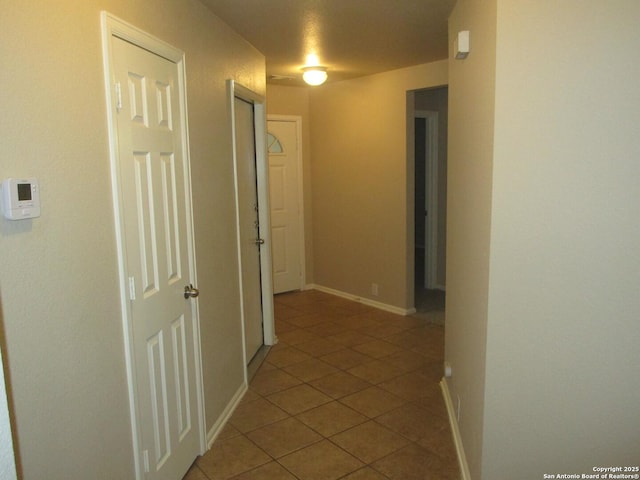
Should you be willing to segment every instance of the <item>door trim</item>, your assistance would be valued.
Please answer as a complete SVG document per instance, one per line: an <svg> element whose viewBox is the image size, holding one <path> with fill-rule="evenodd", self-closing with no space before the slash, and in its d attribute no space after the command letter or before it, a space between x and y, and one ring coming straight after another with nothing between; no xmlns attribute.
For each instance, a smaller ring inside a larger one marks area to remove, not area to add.
<svg viewBox="0 0 640 480"><path fill-rule="evenodd" d="M425 253L425 288L432 289L437 288L438 229L438 120L439 114L435 111L415 111L414 118L424 118L426 133L425 137L426 141L425 156L426 168L425 186L427 194L425 197L425 209L428 213L425 223L425 238L426 244Z"/></svg>
<svg viewBox="0 0 640 480"><path fill-rule="evenodd" d="M240 236L237 161L235 140L236 136L235 125L235 110L234 101L236 97L253 104L254 108L255 147L258 205L258 218L261 238L265 240L266 248L261 248L260 255L261 284L263 323L263 335L264 345L270 346L278 342L275 335L272 272L270 220L268 177L268 163L266 139L266 102L264 97L234 81L227 79L228 103L231 123L235 189L236 195L236 219L238 258L239 272L241 272L240 243ZM245 382L248 386L248 378L247 365L248 361L245 343L244 315L242 279L239 275L242 334Z"/></svg>
<svg viewBox="0 0 640 480"><path fill-rule="evenodd" d="M132 322L126 264L126 248L124 238L124 208L121 191L118 179L120 179L117 131L117 121L113 114L116 97L113 75L113 37L119 38L162 57L176 64L178 68L180 114L182 118L182 130L186 191L191 193L190 158L188 136L186 93L185 53L176 48L103 10L101 16L102 50L105 86L106 108L108 124L109 152L117 254L120 297L129 403L131 421L135 476L140 480L145 478L138 398ZM201 344L198 305L195 301L193 307L194 333L195 373L197 404L197 428L201 455L207 450L204 404L204 395L201 356ZM195 256L192 199L190 193L185 198L187 213L186 217L187 225L186 231L189 262L189 267L192 277L188 280L195 285L197 276Z"/></svg>
<svg viewBox="0 0 640 480"><path fill-rule="evenodd" d="M296 160L298 171L297 200L298 198L299 212L298 216L300 224L299 232L300 252L300 270L301 274L300 283L300 290L304 290L306 283L306 262L305 239L304 194L304 187L302 141L302 117L300 116L269 114L266 121L281 121L294 122L296 126L297 156Z"/></svg>

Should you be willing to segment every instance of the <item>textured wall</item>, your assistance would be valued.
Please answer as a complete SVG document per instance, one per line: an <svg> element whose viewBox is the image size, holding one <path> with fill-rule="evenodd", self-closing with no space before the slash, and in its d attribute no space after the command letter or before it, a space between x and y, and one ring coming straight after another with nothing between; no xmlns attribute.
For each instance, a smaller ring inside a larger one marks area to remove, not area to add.
<svg viewBox="0 0 640 480"><path fill-rule="evenodd" d="M628 52L640 48L640 34L636 26L640 5L632 0L609 2L499 0L493 4L472 0L459 0L450 18L450 38L462 29L471 31L471 53L466 60L450 62L450 107L446 357L453 365L453 377L447 381L454 400L461 399L460 429L472 477L484 480L508 478L537 479L547 474L593 474L593 467L636 465L640 442L638 427L640 389L635 381L640 361L636 339L640 337L638 286L640 279L639 177L640 142L634 130L640 122L640 95L637 87L638 63L629 61Z"/></svg>
<svg viewBox="0 0 640 480"><path fill-rule="evenodd" d="M447 84L447 61L441 61L353 80L326 85L310 92L312 122L311 135L313 194L313 215L315 283L321 285L404 309L413 307L413 264L408 268L409 258L413 256L413 157L410 165L407 156L407 91ZM371 296L371 283L379 284L379 297Z"/></svg>
<svg viewBox="0 0 640 480"><path fill-rule="evenodd" d="M637 288L640 283L640 162L640 140L636 132L640 121L639 63L628 56L640 48L640 4L634 0L619 0L603 3L595 0L535 1L498 0L497 17L496 90L490 292L487 350L483 479L508 478L542 478L545 473L593 474L593 467L637 465L640 451L640 387L636 380L640 366L640 299Z"/></svg>
<svg viewBox="0 0 640 480"><path fill-rule="evenodd" d="M466 452L472 478L479 478L482 459L482 449L485 384L485 360L489 274L489 260L492 190L494 93L495 89L495 0L459 0L449 19L450 52L453 50L453 39L459 30L471 30L471 52L466 60L454 60L450 54L449 71L449 119L447 249L447 290L446 303L445 358L452 364L453 376L447 381L455 405L460 402L459 425Z"/></svg>

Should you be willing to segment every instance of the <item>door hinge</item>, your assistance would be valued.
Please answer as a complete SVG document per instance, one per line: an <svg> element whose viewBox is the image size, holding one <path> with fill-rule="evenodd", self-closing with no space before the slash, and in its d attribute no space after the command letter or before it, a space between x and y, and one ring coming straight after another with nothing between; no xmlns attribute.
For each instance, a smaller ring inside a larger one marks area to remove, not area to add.
<svg viewBox="0 0 640 480"><path fill-rule="evenodd" d="M144 450L143 453L143 463L144 473L149 473L150 470L149 465L149 455L148 450Z"/></svg>
<svg viewBox="0 0 640 480"><path fill-rule="evenodd" d="M116 81L115 85L116 105L116 109L119 113L122 108L122 98L121 83Z"/></svg>
<svg viewBox="0 0 640 480"><path fill-rule="evenodd" d="M130 300L134 300L136 299L135 282L135 278L133 277L129 277L128 282L129 280L129 292Z"/></svg>

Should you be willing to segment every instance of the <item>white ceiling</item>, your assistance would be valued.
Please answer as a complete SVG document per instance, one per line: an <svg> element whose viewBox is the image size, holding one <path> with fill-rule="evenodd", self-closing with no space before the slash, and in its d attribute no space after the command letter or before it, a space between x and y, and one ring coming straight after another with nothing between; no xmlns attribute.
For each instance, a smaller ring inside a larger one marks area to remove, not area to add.
<svg viewBox="0 0 640 480"><path fill-rule="evenodd" d="M329 82L358 77L447 58L447 20L456 0L200 0L266 56L267 82L288 85L302 85L300 69L304 66L307 54L314 53L319 56L320 64L328 68ZM293 79L278 79L273 76L293 77Z"/></svg>

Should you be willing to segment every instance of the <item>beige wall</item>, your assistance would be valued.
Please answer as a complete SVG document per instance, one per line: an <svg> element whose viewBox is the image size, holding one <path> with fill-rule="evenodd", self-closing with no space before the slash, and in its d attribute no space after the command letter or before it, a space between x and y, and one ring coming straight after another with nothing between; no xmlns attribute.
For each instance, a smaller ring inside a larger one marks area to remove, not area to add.
<svg viewBox="0 0 640 480"><path fill-rule="evenodd" d="M236 254L231 148L224 80L231 77L264 95L264 58L196 1L161 1L89 0L81 2L10 2L4 5L0 21L0 54L6 67L0 70L2 92L0 177L35 175L41 182L42 217L31 221L11 222L0 219L1 305L4 315L5 359L17 430L17 445L24 479L66 479L70 478L125 479L134 477L112 208L99 15L103 8L186 52L188 100L199 289L207 420L210 429L243 381Z"/></svg>
<svg viewBox="0 0 640 480"><path fill-rule="evenodd" d="M289 115L301 117L302 131L302 144L301 148L303 167L303 187L304 223L306 284L314 284L312 202L311 156L310 141L310 131L311 117L309 107L309 89L304 87L290 87L274 85L267 85L267 113L277 115Z"/></svg>
<svg viewBox="0 0 640 480"><path fill-rule="evenodd" d="M629 53L640 50L640 3L634 0L617 0L604 3L595 0L535 1L498 0L497 19L495 142L485 416L483 479L508 478L540 478L548 472L591 473L594 466L638 465L640 446L640 386L637 381L640 364L640 302L637 289L640 284L640 160L640 140L636 132L640 122L639 63L630 59Z"/></svg>
<svg viewBox="0 0 640 480"><path fill-rule="evenodd" d="M640 435L638 431L640 388L635 381L640 363L637 286L640 282L639 230L640 206L640 142L634 132L640 122L640 99L637 83L640 67L628 55L640 47L640 35L635 20L640 16L640 5L632 0L608 2L499 0L492 6L485 1L459 0L450 19L450 37L460 30L471 30L471 53L467 60L450 63L449 209L446 356L453 366L453 377L448 381L453 397L461 400L460 428L473 479L491 480L501 478L539 479L546 473L593 473L593 467L636 464Z"/></svg>
<svg viewBox="0 0 640 480"><path fill-rule="evenodd" d="M447 249L446 344L446 359L452 364L453 376L448 383L455 406L460 400L459 426L465 447L472 478L478 479L481 466L485 385L485 361L489 276L489 250L492 192L494 93L495 75L495 0L458 0L449 20L449 35L452 40L459 30L471 30L471 53L466 60L449 60L449 124Z"/></svg>
<svg viewBox="0 0 640 480"><path fill-rule="evenodd" d="M310 91L313 197L314 267L316 284L404 309L413 307L413 167L407 161L407 91L447 84L447 61L432 63L324 86ZM371 296L371 283L379 284L379 297Z"/></svg>

